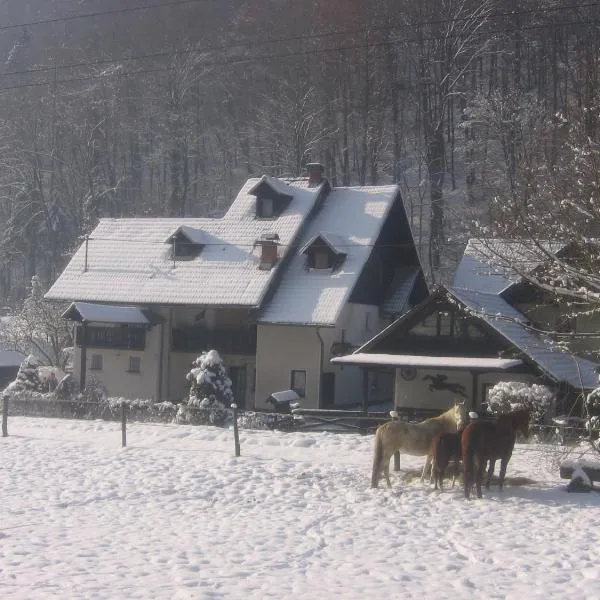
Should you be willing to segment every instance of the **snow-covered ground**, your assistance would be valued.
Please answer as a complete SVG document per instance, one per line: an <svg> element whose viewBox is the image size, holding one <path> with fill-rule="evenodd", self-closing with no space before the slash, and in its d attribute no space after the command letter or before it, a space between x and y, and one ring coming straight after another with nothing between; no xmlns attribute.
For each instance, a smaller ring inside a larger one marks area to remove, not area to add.
<svg viewBox="0 0 600 600"><path fill-rule="evenodd" d="M509 485L501 494L494 488L481 500L465 501L459 487L440 494L413 476L423 459L404 456L392 490L369 488L373 437L350 434L241 431L241 457L235 459L232 431L208 427L130 423L127 448L122 449L119 424L99 421L74 421L16 417L9 420L9 437L0 439L0 597L14 599L188 599L333 599L337 600L387 598L600 598L600 493L568 494L551 452L534 445L518 445L508 470Z"/></svg>

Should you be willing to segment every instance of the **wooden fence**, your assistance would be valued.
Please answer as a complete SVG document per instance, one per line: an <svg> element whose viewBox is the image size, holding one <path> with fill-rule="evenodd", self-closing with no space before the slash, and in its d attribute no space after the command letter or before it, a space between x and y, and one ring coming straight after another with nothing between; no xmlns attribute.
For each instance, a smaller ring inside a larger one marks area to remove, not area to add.
<svg viewBox="0 0 600 600"><path fill-rule="evenodd" d="M23 404L33 406L34 416L48 416L36 414L36 407L39 414L40 404L47 410L52 409L52 417L65 418L102 418L106 420L120 420L121 426L121 447L127 447L127 423L132 414L138 407L132 407L126 401L107 409L106 403L94 402L85 402L54 400L34 401L20 400L12 402L12 406L17 408L16 413L21 416L28 411L23 411ZM238 426L238 413L236 403L231 403L232 412L235 456L239 457L241 453ZM11 404L9 397L5 396L2 399L2 437L8 437L8 420ZM188 411L205 412L210 409L187 407ZM141 419L147 422L149 419Z"/></svg>

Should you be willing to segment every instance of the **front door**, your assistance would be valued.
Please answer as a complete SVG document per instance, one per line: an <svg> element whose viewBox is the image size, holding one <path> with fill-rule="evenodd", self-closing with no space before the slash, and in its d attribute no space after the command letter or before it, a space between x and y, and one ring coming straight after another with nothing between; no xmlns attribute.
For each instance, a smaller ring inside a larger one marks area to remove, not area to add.
<svg viewBox="0 0 600 600"><path fill-rule="evenodd" d="M232 390L234 398L234 401L237 405L238 409L243 410L246 408L246 366L232 366L228 368L228 373L232 383Z"/></svg>
<svg viewBox="0 0 600 600"><path fill-rule="evenodd" d="M323 373L321 381L321 401L322 405L321 408L332 408L335 403L335 373Z"/></svg>

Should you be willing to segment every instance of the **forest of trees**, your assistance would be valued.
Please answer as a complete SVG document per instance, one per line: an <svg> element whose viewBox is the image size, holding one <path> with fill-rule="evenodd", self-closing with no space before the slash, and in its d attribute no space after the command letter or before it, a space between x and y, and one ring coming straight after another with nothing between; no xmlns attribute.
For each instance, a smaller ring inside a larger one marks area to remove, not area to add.
<svg viewBox="0 0 600 600"><path fill-rule="evenodd" d="M301 176L306 162L321 162L334 186L399 183L424 265L432 282L448 280L476 220L481 231L507 236L531 232L531 214L546 236L568 233L543 216L574 207L581 220L565 217L576 233L584 232L598 214L599 162L597 156L600 41L600 4L578 0L368 0L60 0L9 0L0 4L0 306L20 303L34 275L49 286L99 217L150 216L221 216L249 175Z"/></svg>

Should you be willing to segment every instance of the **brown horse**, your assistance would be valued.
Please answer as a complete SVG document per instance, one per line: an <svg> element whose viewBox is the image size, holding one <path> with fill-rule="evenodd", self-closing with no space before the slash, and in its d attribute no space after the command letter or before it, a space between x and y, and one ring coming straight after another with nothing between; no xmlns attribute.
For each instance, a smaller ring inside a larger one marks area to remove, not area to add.
<svg viewBox="0 0 600 600"><path fill-rule="evenodd" d="M527 438L529 434L530 409L521 409L508 413L499 415L494 421L475 421L469 424L464 430L461 442L464 476L464 488L465 498L469 498L473 482L476 486L478 498L482 498L481 485L484 470L489 459L490 465L485 488L489 488L496 460L501 459L501 465L499 479L499 487L502 491L507 465L512 455L517 433L521 432Z"/></svg>
<svg viewBox="0 0 600 600"><path fill-rule="evenodd" d="M432 465L435 487L434 489L438 489L438 482L440 491L443 491L443 481L446 469L452 460L454 463L454 469L452 483L453 488L456 479L459 473L459 464L462 456L461 447L461 441L462 431L458 432L447 432L440 434L434 439L430 453L432 457Z"/></svg>
<svg viewBox="0 0 600 600"><path fill-rule="evenodd" d="M388 487L392 487L389 475L389 463L391 457L397 450L415 456L427 456L426 467L429 463L429 455L433 438L440 433L447 431L456 431L463 426L465 418L465 403L462 401L457 403L441 415L427 419L419 423L406 423L399 421L389 421L378 427L375 436L374 453L371 484L371 488L377 488L382 471L386 480Z"/></svg>

